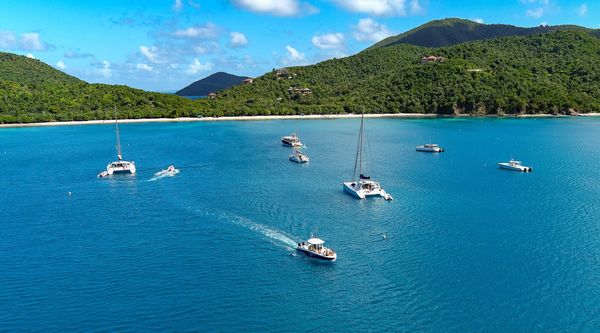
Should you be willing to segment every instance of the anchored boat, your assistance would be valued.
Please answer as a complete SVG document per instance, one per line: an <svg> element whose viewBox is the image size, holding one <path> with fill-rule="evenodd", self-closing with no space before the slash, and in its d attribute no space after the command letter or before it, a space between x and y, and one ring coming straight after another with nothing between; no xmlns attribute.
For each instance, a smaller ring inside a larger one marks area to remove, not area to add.
<svg viewBox="0 0 600 333"><path fill-rule="evenodd" d="M424 145L418 146L416 147L416 151L423 152L428 152L439 153L444 152L444 149L440 147L436 144L426 144Z"/></svg>
<svg viewBox="0 0 600 333"><path fill-rule="evenodd" d="M336 252L332 249L328 248L323 245L324 241L318 238L310 238L305 242L301 242L297 244L296 250L312 258L328 261L334 261L338 258Z"/></svg>
<svg viewBox="0 0 600 333"><path fill-rule="evenodd" d="M292 135L282 137L281 140L281 141L284 146L291 147L301 147L304 145L303 144L295 133L290 134Z"/></svg>
<svg viewBox="0 0 600 333"><path fill-rule="evenodd" d="M308 155L305 154L299 150L296 149L294 153L295 154L289 155L289 159L294 162L299 163L305 163L309 161L309 159Z"/></svg>
<svg viewBox="0 0 600 333"><path fill-rule="evenodd" d="M136 169L135 162L123 160L120 142L120 137L118 125L118 119L115 107L115 118L116 140L116 145L118 161L114 161L107 165L106 170L97 175L100 177L106 177L110 175L117 174L136 174Z"/></svg>
<svg viewBox="0 0 600 333"><path fill-rule="evenodd" d="M511 161L498 163L499 168L515 171L526 172L532 172L533 170L531 167L522 165L522 162L520 161L515 160L511 159Z"/></svg>
<svg viewBox="0 0 600 333"><path fill-rule="evenodd" d="M371 177L365 174L363 146L364 118L364 114L361 118L361 122L359 134L357 150L353 177L354 181L342 182L343 188L348 194L360 199L364 199L369 196L380 196L387 200L391 200L394 198L383 189L379 182L372 180Z"/></svg>

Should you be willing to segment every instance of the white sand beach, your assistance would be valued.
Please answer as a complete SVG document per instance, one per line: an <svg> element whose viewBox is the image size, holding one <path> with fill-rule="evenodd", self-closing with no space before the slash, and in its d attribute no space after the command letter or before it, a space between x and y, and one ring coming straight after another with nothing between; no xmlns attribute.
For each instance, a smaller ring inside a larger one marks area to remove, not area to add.
<svg viewBox="0 0 600 333"><path fill-rule="evenodd" d="M225 121L257 121L280 120L299 120L332 119L360 118L361 114L331 114L329 115L287 115L265 116L240 116L218 117L191 117L169 118L153 118L131 119L120 119L118 123L127 123L180 122L202 122ZM36 123L26 123L0 124L0 128L31 127L62 126L90 125L107 124L114 124L115 120L91 120L87 121L48 122ZM449 118L478 117L473 115L445 115L433 114L411 113L398 113L396 114L364 114L365 118ZM517 118L524 118L569 117L571 116L545 114L534 114L530 115L521 115L515 117ZM580 116L600 116L600 113L588 113L586 114L580 114ZM493 115L488 117L498 117ZM510 118L516 116L506 116Z"/></svg>

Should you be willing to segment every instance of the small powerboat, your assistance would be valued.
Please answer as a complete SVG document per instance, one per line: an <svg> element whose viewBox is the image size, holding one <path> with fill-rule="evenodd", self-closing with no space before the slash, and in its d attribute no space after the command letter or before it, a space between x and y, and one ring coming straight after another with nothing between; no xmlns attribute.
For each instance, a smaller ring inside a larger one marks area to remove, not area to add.
<svg viewBox="0 0 600 333"><path fill-rule="evenodd" d="M104 171L100 172L97 176L98 178L102 178L110 176L109 175L108 171Z"/></svg>
<svg viewBox="0 0 600 333"><path fill-rule="evenodd" d="M295 154L289 155L289 160L298 163L305 163L309 161L309 156L296 149L294 153Z"/></svg>
<svg viewBox="0 0 600 333"><path fill-rule="evenodd" d="M173 176L179 173L180 171L181 170L177 169L172 165L170 165L167 169L159 171L154 174L155 177L162 177Z"/></svg>
<svg viewBox="0 0 600 333"><path fill-rule="evenodd" d="M522 162L511 159L511 161L498 163L499 168L515 171L526 172L531 172L534 170L530 167L522 165Z"/></svg>
<svg viewBox="0 0 600 333"><path fill-rule="evenodd" d="M284 146L291 147L301 147L304 145L303 144L295 133L290 134L292 135L282 137L281 140L281 141Z"/></svg>
<svg viewBox="0 0 600 333"><path fill-rule="evenodd" d="M439 153L444 152L444 149L440 147L436 144L427 144L419 146L416 147L416 151L425 152Z"/></svg>
<svg viewBox="0 0 600 333"><path fill-rule="evenodd" d="M305 242L301 242L297 244L296 250L312 258L328 261L334 261L338 258L336 252L332 249L328 248L323 245L324 241L318 238L310 238Z"/></svg>

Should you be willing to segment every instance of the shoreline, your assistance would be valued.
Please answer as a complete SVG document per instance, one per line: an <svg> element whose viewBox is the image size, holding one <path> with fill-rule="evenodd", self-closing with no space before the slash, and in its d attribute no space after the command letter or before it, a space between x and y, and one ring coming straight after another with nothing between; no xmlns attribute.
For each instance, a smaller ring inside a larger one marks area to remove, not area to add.
<svg viewBox="0 0 600 333"><path fill-rule="evenodd" d="M166 118L119 119L119 123L157 123L180 122L208 122L231 121L258 121L281 120L312 120L335 119L343 119L360 118L361 114L332 114L330 115L287 115L265 116L246 116L202 117L198 118L190 117ZM504 116L488 115L484 116L462 115L448 115L413 113L399 113L395 114L365 114L364 118L426 118L430 119L437 118L476 118L480 117L497 118L564 118L573 116L546 114L538 114L511 116ZM89 120L85 121L48 122L34 123L24 123L0 124L0 128L40 127L67 126L114 124L116 120ZM600 116L600 113L589 113L578 115L584 117L593 117Z"/></svg>

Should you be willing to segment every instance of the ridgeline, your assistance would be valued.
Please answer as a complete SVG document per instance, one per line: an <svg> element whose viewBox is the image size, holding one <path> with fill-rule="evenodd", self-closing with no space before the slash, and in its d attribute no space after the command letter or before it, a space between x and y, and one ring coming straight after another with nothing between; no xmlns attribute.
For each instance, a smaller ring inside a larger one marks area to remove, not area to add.
<svg viewBox="0 0 600 333"><path fill-rule="evenodd" d="M251 84L239 85L219 92L215 98L206 98L194 101L171 94L152 93L124 86L89 84L59 71L37 60L0 52L0 123L111 119L113 106L118 108L120 118L156 118L161 117L316 114L357 113L411 113L492 115L549 113L568 114L600 112L600 46L599 31L573 26L524 28L502 25L484 25L464 20L450 19L432 22L403 34L389 38L353 56L325 61L314 65L275 70L257 78Z"/></svg>

